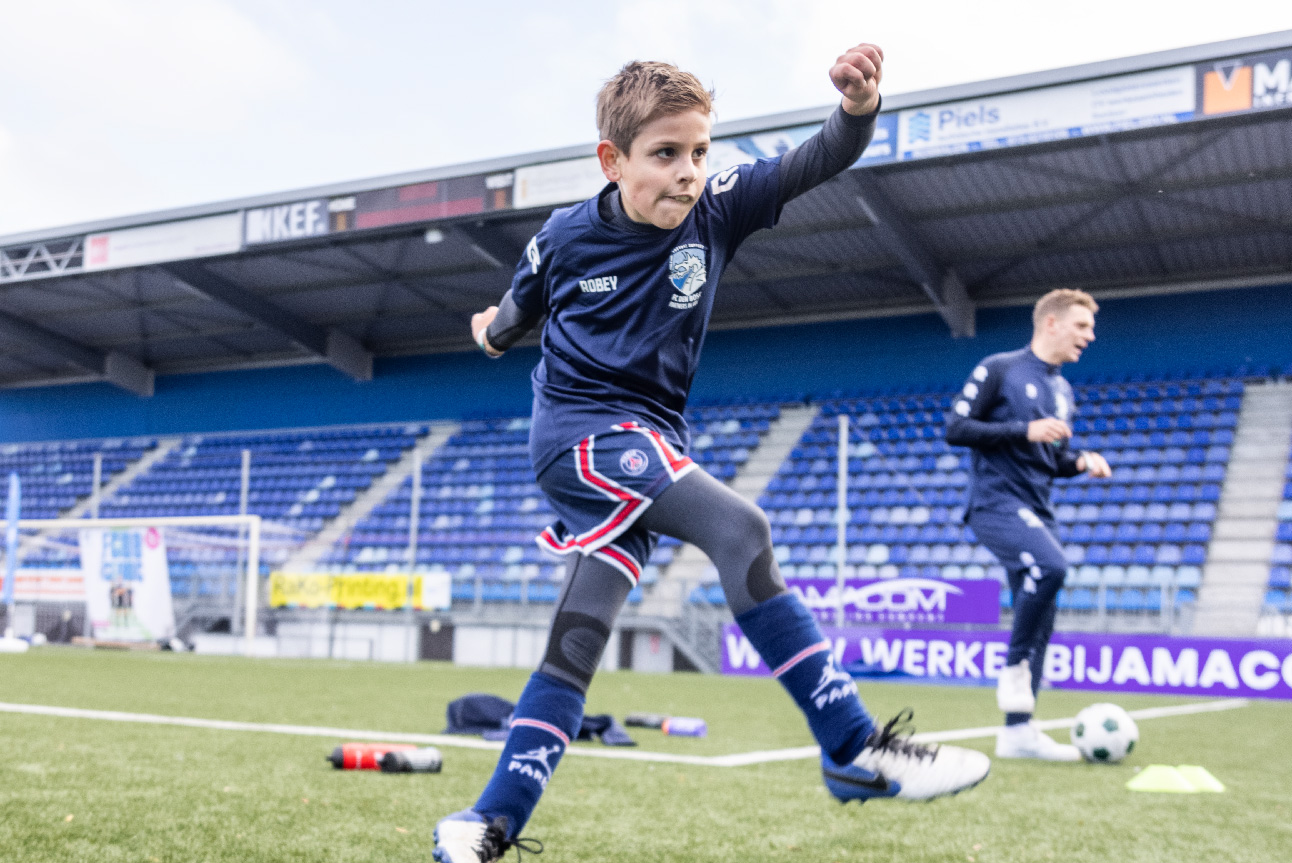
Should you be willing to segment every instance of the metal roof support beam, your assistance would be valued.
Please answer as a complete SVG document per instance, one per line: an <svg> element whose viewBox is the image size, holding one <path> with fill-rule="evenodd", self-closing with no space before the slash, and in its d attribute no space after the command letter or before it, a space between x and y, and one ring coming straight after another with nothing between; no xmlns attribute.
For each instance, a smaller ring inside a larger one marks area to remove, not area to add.
<svg viewBox="0 0 1292 863"><path fill-rule="evenodd" d="M495 264L499 268L511 270L515 268L524 251L524 246L518 246L498 233L498 228L481 221L477 222L460 223L454 226L467 240L473 248Z"/></svg>
<svg viewBox="0 0 1292 863"><path fill-rule="evenodd" d="M97 350L14 316L0 312L0 335L17 340L50 353L85 370L100 376L106 381L142 397L151 397L154 393L154 371L129 355L118 352L105 352Z"/></svg>
<svg viewBox="0 0 1292 863"><path fill-rule="evenodd" d="M284 336L305 350L357 381L371 380L373 375L373 356L355 338L339 330L326 328L309 322L196 263L190 262L174 262L160 268L196 291L245 315L260 324Z"/></svg>
<svg viewBox="0 0 1292 863"><path fill-rule="evenodd" d="M884 247L901 261L905 269L924 291L955 337L973 337L975 333L975 306L958 274L952 269L939 262L880 187L872 172L862 170L850 172L859 190L858 200L874 224L874 229Z"/></svg>

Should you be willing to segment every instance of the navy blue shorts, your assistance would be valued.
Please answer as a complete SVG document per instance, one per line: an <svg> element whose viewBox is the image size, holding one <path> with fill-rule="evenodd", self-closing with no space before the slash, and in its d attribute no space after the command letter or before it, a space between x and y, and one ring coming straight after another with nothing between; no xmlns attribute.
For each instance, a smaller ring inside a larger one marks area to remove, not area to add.
<svg viewBox="0 0 1292 863"><path fill-rule="evenodd" d="M659 494L698 466L687 456L681 454L658 432L632 421L614 425L606 434L590 435L547 467L537 480L559 519L540 533L535 541L546 550L562 555L577 553L593 556L615 567L636 585L658 537L635 523Z"/></svg>

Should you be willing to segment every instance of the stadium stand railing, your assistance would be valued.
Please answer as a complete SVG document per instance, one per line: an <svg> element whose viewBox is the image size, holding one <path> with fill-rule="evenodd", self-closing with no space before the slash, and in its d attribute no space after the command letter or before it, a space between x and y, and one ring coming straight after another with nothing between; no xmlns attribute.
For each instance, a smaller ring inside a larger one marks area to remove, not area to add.
<svg viewBox="0 0 1292 863"><path fill-rule="evenodd" d="M1285 481L1282 498L1278 508L1278 520L1275 536L1275 542L1262 611L1266 616L1292 616L1292 457L1290 457L1284 473Z"/></svg>

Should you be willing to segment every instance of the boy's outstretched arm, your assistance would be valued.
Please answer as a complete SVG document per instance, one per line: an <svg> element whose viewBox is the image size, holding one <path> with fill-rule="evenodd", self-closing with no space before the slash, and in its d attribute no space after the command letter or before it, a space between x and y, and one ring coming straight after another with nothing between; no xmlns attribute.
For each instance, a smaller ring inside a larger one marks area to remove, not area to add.
<svg viewBox="0 0 1292 863"><path fill-rule="evenodd" d="M514 301L511 290L509 289L497 306L491 306L484 311L473 315L471 321L472 334L475 341L488 356L496 358L500 356L538 323L541 319L541 315L526 315Z"/></svg>
<svg viewBox="0 0 1292 863"><path fill-rule="evenodd" d="M829 71L831 80L843 96L841 105L827 120L821 131L781 158L779 203L782 205L852 166L861 156L873 135L875 120L881 101L878 88L882 78L883 52L878 46L864 43L849 50L839 57Z"/></svg>

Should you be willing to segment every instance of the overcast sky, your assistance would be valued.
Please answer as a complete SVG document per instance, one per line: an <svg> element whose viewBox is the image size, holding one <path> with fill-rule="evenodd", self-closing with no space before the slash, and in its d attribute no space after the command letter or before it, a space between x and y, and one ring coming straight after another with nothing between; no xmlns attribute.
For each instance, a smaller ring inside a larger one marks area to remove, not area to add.
<svg viewBox="0 0 1292 863"><path fill-rule="evenodd" d="M826 73L838 53L861 40L881 44L887 54L883 92L907 92L1292 28L1292 3L1092 0L1075 4L1028 0L1000 0L867 3L851 0L584 0L509 2L486 0L36 0L0 1L0 235L595 141L592 103L600 83L630 58L674 60L717 89L719 121L826 105L836 98Z"/></svg>

